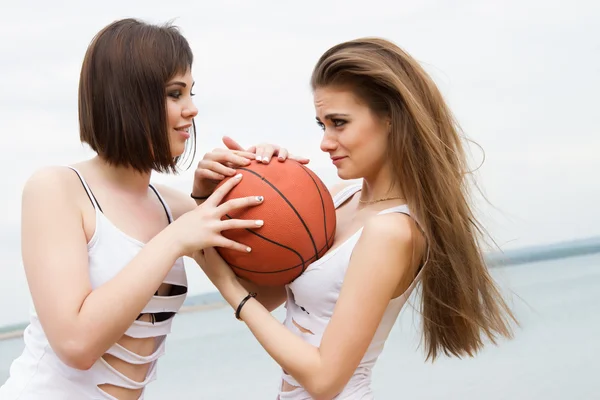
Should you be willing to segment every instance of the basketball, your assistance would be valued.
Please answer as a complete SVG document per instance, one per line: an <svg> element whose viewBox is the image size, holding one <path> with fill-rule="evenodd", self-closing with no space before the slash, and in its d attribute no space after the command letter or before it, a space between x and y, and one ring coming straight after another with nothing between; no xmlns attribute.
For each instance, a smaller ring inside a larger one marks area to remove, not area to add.
<svg viewBox="0 0 600 400"><path fill-rule="evenodd" d="M218 252L238 276L260 285L276 286L290 283L304 272L309 265L324 255L332 247L336 225L335 207L330 193L324 184L310 169L296 161L289 159L283 162L273 161L268 164L264 164L254 161L247 167L238 168L237 172L243 175L242 180L228 193L223 202L235 198L251 196L263 196L265 201L260 205L235 211L226 218L239 219L262 219L265 225L256 229L235 229L222 232L223 236L252 248L251 252L245 253L225 248L217 248Z"/></svg>

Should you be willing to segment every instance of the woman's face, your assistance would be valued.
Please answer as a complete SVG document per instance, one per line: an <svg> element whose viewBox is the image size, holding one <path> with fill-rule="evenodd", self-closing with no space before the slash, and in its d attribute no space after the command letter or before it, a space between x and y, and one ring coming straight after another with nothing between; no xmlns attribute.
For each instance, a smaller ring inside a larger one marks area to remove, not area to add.
<svg viewBox="0 0 600 400"><path fill-rule="evenodd" d="M355 179L375 176L385 165L387 161L387 153L389 124L388 120L375 115L368 106L357 97L350 88L330 87L321 87L314 90L314 101L317 117L317 122L325 132L320 147L322 151L329 153L341 179Z"/></svg>
<svg viewBox="0 0 600 400"><path fill-rule="evenodd" d="M169 142L173 158L180 156L184 153L185 149L186 141L190 138L193 118L197 115L198 111L192 100L192 87L194 83L192 78L191 71L189 70L184 74L180 74L175 76L167 83L166 87L167 101L167 117Z"/></svg>

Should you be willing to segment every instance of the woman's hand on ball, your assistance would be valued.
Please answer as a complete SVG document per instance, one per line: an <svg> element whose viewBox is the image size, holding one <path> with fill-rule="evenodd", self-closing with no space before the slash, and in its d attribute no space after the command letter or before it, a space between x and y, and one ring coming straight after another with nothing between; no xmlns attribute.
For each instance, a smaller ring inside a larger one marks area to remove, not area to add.
<svg viewBox="0 0 600 400"><path fill-rule="evenodd" d="M255 154L256 161L268 164L275 155L280 163L288 159L297 161L303 164L307 164L310 160L307 158L290 154L287 149L274 144L264 143L252 146L244 151ZM229 137L225 136L223 142L230 150L241 151L245 150L237 142Z"/></svg>
<svg viewBox="0 0 600 400"><path fill-rule="evenodd" d="M254 153L241 150L220 149L216 149L211 152L205 154L202 160L199 162L195 172L192 194L196 196L209 196L220 182L227 177L235 176L236 172L235 168L249 165L251 161L256 158Z"/></svg>
<svg viewBox="0 0 600 400"><path fill-rule="evenodd" d="M234 178L230 179L220 187L201 205L183 215L172 224L173 229L177 229L177 237L182 248L183 255L190 255L196 251L210 247L223 247L243 252L247 252L251 250L248 246L229 239L221 235L222 231L233 229L255 229L261 227L264 222L255 220L227 219L221 220L236 209L251 207L262 204L263 200L262 196L251 196L231 199L221 204L221 202L228 192L241 181L242 177L239 173Z"/></svg>

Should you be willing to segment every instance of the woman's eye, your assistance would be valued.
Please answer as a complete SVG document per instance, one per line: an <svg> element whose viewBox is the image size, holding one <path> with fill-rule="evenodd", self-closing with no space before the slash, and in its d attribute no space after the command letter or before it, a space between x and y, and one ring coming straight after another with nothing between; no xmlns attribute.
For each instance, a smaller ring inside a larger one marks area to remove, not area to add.
<svg viewBox="0 0 600 400"><path fill-rule="evenodd" d="M176 99L179 99L180 95L181 97L181 92L179 91L173 91L175 92L171 92L170 91L169 96L174 98Z"/></svg>
<svg viewBox="0 0 600 400"><path fill-rule="evenodd" d="M346 122L345 120L335 119L332 120L332 121L335 127L339 127L343 126Z"/></svg>

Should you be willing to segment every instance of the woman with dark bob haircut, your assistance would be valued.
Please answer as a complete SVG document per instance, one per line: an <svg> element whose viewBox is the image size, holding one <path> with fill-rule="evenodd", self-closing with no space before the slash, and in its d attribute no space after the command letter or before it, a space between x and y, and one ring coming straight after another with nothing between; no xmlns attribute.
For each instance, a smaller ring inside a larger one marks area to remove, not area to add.
<svg viewBox="0 0 600 400"><path fill-rule="evenodd" d="M206 179L207 170L200 165L192 193L198 203L187 194L149 184L152 171L173 172L194 146L194 118L198 112L192 101L192 53L187 41L173 25L155 26L129 18L111 23L96 35L89 46L82 65L79 88L80 139L98 154L93 158L73 165L48 167L35 172L25 184L22 196L22 257L33 302L29 324L24 333L25 350L11 365L9 379L0 389L0 398L7 400L111 399L130 400L143 398L146 385L155 379L158 360L165 350L165 340L174 317L187 295L187 281L182 258L200 249L217 246L250 252L244 244L232 242L221 235L224 230L260 227L260 222L243 220L221 221L221 217L234 209L259 205L262 201L261 196L233 199L220 205L220 201L241 179L231 179L208 197L202 194L214 190L214 182ZM217 163L225 168L220 173L235 175L235 170L224 166L247 165L255 156L251 152L226 150L211 153L203 162Z"/></svg>

